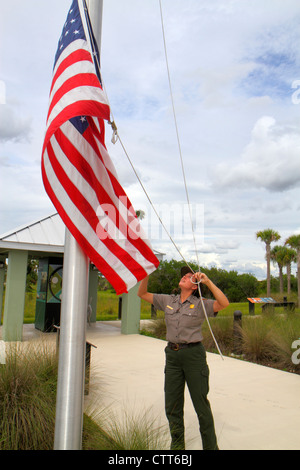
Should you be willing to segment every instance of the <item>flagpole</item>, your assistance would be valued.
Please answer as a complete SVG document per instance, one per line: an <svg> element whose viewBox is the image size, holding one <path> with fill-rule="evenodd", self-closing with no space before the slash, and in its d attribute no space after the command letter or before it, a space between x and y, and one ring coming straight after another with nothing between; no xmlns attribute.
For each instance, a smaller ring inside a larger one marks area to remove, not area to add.
<svg viewBox="0 0 300 470"><path fill-rule="evenodd" d="M85 360L88 280L89 268L89 261L67 228L65 234L65 245L63 269L63 284L61 310L58 375L54 446L54 450L80 450L82 441L83 407L85 372Z"/></svg>
<svg viewBox="0 0 300 470"><path fill-rule="evenodd" d="M100 54L101 48L102 25L103 7L103 0L86 0L89 13L95 38L98 46L99 52Z"/></svg>
<svg viewBox="0 0 300 470"><path fill-rule="evenodd" d="M61 311L59 357L56 408L54 450L82 450L83 405L84 395L85 373L86 333L88 292L89 260L66 227L63 272L63 285ZM100 51L102 23L103 0L86 0L96 40Z"/></svg>

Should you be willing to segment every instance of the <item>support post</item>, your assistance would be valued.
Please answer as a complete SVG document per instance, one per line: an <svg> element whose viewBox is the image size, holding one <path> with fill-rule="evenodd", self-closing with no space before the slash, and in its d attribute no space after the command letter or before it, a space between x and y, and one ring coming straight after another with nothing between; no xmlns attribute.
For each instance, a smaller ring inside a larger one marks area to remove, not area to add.
<svg viewBox="0 0 300 470"><path fill-rule="evenodd" d="M0 256L0 321L1 323L3 304L4 285L5 277L6 261L5 256Z"/></svg>
<svg viewBox="0 0 300 470"><path fill-rule="evenodd" d="M255 303L253 303L249 301L248 300L249 304L249 314L251 315L255 315Z"/></svg>
<svg viewBox="0 0 300 470"><path fill-rule="evenodd" d="M242 335L241 331L242 325L242 312L238 310L237 310L235 311L234 312L233 333L233 340L234 344L233 345L234 353L237 354L241 354L242 352Z"/></svg>
<svg viewBox="0 0 300 470"><path fill-rule="evenodd" d="M5 341L22 341L25 298L26 284L27 268L28 252L26 251L13 250L9 252L8 259L6 286L4 309L3 327L2 338Z"/></svg>
<svg viewBox="0 0 300 470"><path fill-rule="evenodd" d="M122 296L122 309L121 334L138 334L140 329L140 319L141 303L141 299L137 295L139 283L133 287L129 290L128 294Z"/></svg>

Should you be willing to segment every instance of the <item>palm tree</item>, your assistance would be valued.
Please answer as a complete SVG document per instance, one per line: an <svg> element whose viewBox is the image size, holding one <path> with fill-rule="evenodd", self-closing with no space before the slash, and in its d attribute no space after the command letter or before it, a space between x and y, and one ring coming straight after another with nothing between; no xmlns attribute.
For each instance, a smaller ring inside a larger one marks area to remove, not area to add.
<svg viewBox="0 0 300 470"><path fill-rule="evenodd" d="M283 293L283 268L285 265L285 249L287 249L287 247L277 245L275 246L274 246L270 252L270 258L273 262L274 264L277 263L279 271L279 273L280 293Z"/></svg>
<svg viewBox="0 0 300 470"><path fill-rule="evenodd" d="M286 247L284 259L284 265L286 266L287 276L287 294L289 295L291 292L291 263L296 261L297 259L297 253L294 249Z"/></svg>
<svg viewBox="0 0 300 470"><path fill-rule="evenodd" d="M280 289L280 293L283 293L284 290L283 285L283 267L286 267L287 277L287 294L289 295L291 292L291 263L296 260L296 252L295 250L284 245L284 246L277 245L272 248L270 253L272 261L278 265L279 273Z"/></svg>
<svg viewBox="0 0 300 470"><path fill-rule="evenodd" d="M140 220L144 219L145 215L145 212L142 210L137 210L136 213L137 218Z"/></svg>
<svg viewBox="0 0 300 470"><path fill-rule="evenodd" d="M296 250L297 254L297 272L298 288L297 286L298 294L298 308L300 305L300 234L298 235L291 235L285 242L285 244Z"/></svg>
<svg viewBox="0 0 300 470"><path fill-rule="evenodd" d="M264 242L266 246L266 250L267 270L267 295L269 298L270 294L270 250L271 252L270 246L272 242L277 241L281 238L280 237L279 233L271 229L266 229L262 231L258 231L256 234L256 239L260 238L262 242Z"/></svg>

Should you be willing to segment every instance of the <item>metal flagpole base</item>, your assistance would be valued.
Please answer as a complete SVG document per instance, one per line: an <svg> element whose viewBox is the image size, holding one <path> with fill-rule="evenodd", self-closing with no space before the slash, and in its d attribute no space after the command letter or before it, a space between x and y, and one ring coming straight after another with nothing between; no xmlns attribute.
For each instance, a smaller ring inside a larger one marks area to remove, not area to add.
<svg viewBox="0 0 300 470"><path fill-rule="evenodd" d="M80 450L82 445L83 406L84 392L85 370L86 329L87 315L88 286L89 266L89 260L68 230L66 228L63 273L63 285L61 309L60 338L57 395L54 446L54 450Z"/></svg>

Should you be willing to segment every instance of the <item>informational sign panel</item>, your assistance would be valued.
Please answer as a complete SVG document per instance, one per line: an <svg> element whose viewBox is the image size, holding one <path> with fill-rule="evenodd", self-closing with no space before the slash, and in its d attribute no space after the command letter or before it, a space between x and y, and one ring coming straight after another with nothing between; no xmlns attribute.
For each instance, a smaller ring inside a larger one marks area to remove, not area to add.
<svg viewBox="0 0 300 470"><path fill-rule="evenodd" d="M267 298L247 298L248 301L252 303L276 303L276 302L273 298L269 297L265 297Z"/></svg>

